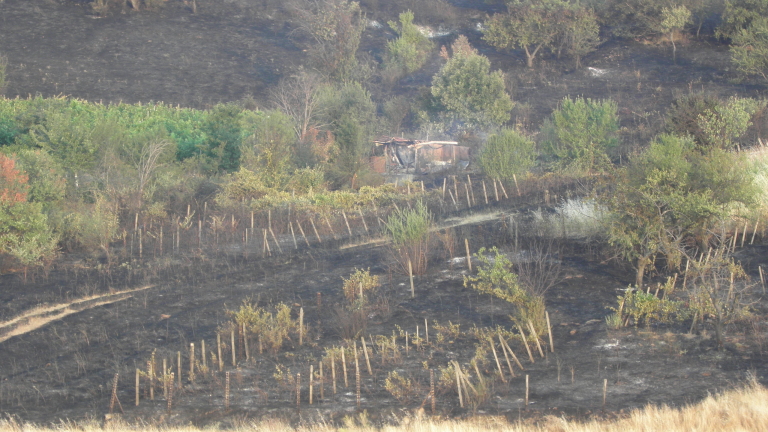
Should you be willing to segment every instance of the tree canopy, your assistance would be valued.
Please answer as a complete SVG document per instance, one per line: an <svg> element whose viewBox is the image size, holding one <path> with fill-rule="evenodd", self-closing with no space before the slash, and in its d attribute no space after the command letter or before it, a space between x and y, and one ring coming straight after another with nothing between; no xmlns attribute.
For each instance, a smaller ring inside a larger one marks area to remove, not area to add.
<svg viewBox="0 0 768 432"><path fill-rule="evenodd" d="M461 36L452 44L450 56L444 48L443 54L448 58L446 62L437 74L433 77L431 91L432 95L443 110L472 125L486 126L491 125L500 125L508 121L513 104L512 100L505 90L504 77L501 71L491 72L488 58L479 54L469 43L465 36Z"/></svg>

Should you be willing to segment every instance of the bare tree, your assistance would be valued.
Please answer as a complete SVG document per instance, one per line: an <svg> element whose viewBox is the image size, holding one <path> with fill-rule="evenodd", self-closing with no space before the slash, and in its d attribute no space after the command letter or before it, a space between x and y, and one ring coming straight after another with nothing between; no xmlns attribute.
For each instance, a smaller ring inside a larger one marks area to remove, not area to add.
<svg viewBox="0 0 768 432"><path fill-rule="evenodd" d="M552 240L533 240L528 246L528 250L516 249L514 259L519 283L530 295L539 297L544 295L550 288L563 280L562 264L559 258L560 253L559 249L555 247Z"/></svg>
<svg viewBox="0 0 768 432"><path fill-rule="evenodd" d="M297 74L288 78L283 78L271 92L271 97L276 106L293 120L295 132L298 140L303 141L311 128L320 129L323 125L319 124L320 112L320 91L325 84L324 80L318 75L310 72L302 71Z"/></svg>
<svg viewBox="0 0 768 432"><path fill-rule="evenodd" d="M143 200L143 195L146 187L157 169L162 165L161 158L173 143L165 138L153 137L140 147L139 151L132 159L133 164L137 171L138 178L137 203L137 208L141 207Z"/></svg>

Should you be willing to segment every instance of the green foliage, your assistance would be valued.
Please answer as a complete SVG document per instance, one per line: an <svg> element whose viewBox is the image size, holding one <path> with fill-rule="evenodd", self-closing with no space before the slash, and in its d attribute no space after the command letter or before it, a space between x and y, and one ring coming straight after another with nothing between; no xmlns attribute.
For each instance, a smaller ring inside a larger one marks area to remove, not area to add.
<svg viewBox="0 0 768 432"><path fill-rule="evenodd" d="M528 322L532 322L538 334L543 334L542 330L546 329L545 314L545 305L543 296L530 293L520 282L518 276L513 270L513 263L495 247L489 251L495 256L491 257L485 255L486 249L482 247L475 255L480 264L476 276L464 276L464 286L472 288L482 293L488 294L506 301L517 307L513 319L523 326L527 328Z"/></svg>
<svg viewBox="0 0 768 432"><path fill-rule="evenodd" d="M25 268L35 263L42 258L50 258L55 253L57 240L47 225L47 217L43 212L42 204L27 201L29 188L27 174L16 168L15 160L4 155L0 155L0 252L11 255L19 261Z"/></svg>
<svg viewBox="0 0 768 432"><path fill-rule="evenodd" d="M508 50L519 48L525 50L528 68L533 67L533 62L540 49L549 46L563 28L560 22L567 4L559 0L545 0L543 1L531 1L509 2L507 6L508 10L507 14L495 14L486 22L483 39L496 48Z"/></svg>
<svg viewBox="0 0 768 432"><path fill-rule="evenodd" d="M45 112L44 122L32 126L29 132L29 137L33 144L44 149L56 158L65 167L73 173L85 171L94 165L99 143L93 141L92 136L93 130L98 118L103 117L103 106L96 105L74 100L68 102L60 109L52 109Z"/></svg>
<svg viewBox="0 0 768 432"><path fill-rule="evenodd" d="M599 35L600 31L597 15L590 9L577 5L571 5L565 15L565 24L561 30L561 36L564 42L567 53L575 59L575 66L577 69L581 67L581 61L582 57L594 51L601 42Z"/></svg>
<svg viewBox="0 0 768 432"><path fill-rule="evenodd" d="M42 150L36 150L26 149L20 151L17 156L20 168L26 172L29 177L29 186L28 201L42 203L45 207L57 203L64 198L66 190L66 182L60 165L46 152Z"/></svg>
<svg viewBox="0 0 768 432"><path fill-rule="evenodd" d="M244 132L242 126L242 109L234 104L218 104L208 114L202 127L206 137L203 147L203 152L208 159L207 164L207 169L218 172L232 172L237 170L240 164L241 148Z"/></svg>
<svg viewBox="0 0 768 432"><path fill-rule="evenodd" d="M691 21L691 12L684 4L672 7L664 7L661 11L661 19L656 28L660 33L668 34L670 42L673 46L673 58L676 56L676 46L674 37L676 32L681 30Z"/></svg>
<svg viewBox="0 0 768 432"><path fill-rule="evenodd" d="M424 274L426 271L428 258L427 254L431 238L431 229L433 225L433 216L424 203L419 201L410 209L398 209L390 215L385 224L385 229L393 244L395 256L404 271L408 271L408 262L410 259L414 275Z"/></svg>
<svg viewBox="0 0 768 432"><path fill-rule="evenodd" d="M716 149L704 154L696 150L692 139L662 134L641 154L632 159L628 167L619 171L611 194L601 197L612 213L607 231L609 243L618 249L620 255L637 265L636 286L641 287L646 268L654 263L658 255L664 255L668 267L674 268L680 265L682 253L682 244L687 240L693 241L705 250L710 234L710 226L727 217L739 206L750 206L756 195L752 180L743 155Z"/></svg>
<svg viewBox="0 0 768 432"><path fill-rule="evenodd" d="M732 40L731 49L732 61L740 72L749 75L757 75L761 76L768 81L768 18L764 17L755 18L745 29L744 27L731 36Z"/></svg>
<svg viewBox="0 0 768 432"><path fill-rule="evenodd" d="M464 276L464 287L470 286L474 289L482 293L489 294L516 305L524 303L526 294L523 288L519 285L517 276L513 271L513 264L508 258L494 247L490 251L494 256L491 258L485 255L486 249L482 247L475 255L480 264L478 268L476 276Z"/></svg>
<svg viewBox="0 0 768 432"><path fill-rule="evenodd" d="M79 203L68 208L60 226L55 227L62 234L63 240L75 243L87 251L92 252L99 250L109 253L110 243L118 236L119 220L115 205L109 202L105 196L97 195L93 204Z"/></svg>
<svg viewBox="0 0 768 432"><path fill-rule="evenodd" d="M711 147L700 125L700 116L706 112L712 111L721 103L716 97L703 93L691 93L680 97L674 101L667 112L666 119L666 129L669 134L680 136L691 136L694 140L697 146L704 148Z"/></svg>
<svg viewBox="0 0 768 432"><path fill-rule="evenodd" d="M578 97L574 100L567 96L562 102L560 108L553 113L550 128L551 137L545 144L544 148L547 154L554 158L554 164L557 169L583 175L605 172L612 165L607 153L618 144L617 134L619 127L619 122L616 103L611 100L604 100L600 101Z"/></svg>
<svg viewBox="0 0 768 432"><path fill-rule="evenodd" d="M641 321L647 326L655 322L662 323L669 323L680 322L690 318L690 312L682 301L671 300L665 297L659 298L653 294L629 288L625 292L624 296L618 296L619 308L612 308L616 313L611 320L615 326L616 321L622 322L626 317L631 318L636 327Z"/></svg>
<svg viewBox="0 0 768 432"><path fill-rule="evenodd" d="M246 143L243 153L243 164L249 169L259 175L263 184L268 187L279 189L285 186L288 180L291 167L291 157L295 152L296 137L292 127L291 118L279 111L273 110L264 112L254 113L249 125L254 131L252 135L246 139Z"/></svg>
<svg viewBox="0 0 768 432"><path fill-rule="evenodd" d="M738 35L741 31L750 27L753 22L763 20L768 16L768 0L727 0L722 15L722 20L716 31L716 36L728 39L732 39Z"/></svg>
<svg viewBox="0 0 768 432"><path fill-rule="evenodd" d="M504 77L501 71L490 72L490 62L487 57L480 55L469 44L466 38L462 34L451 47L452 54L445 64L433 78L432 83L431 93L441 109L455 116L473 126L482 126L501 125L509 120L513 102L505 90Z"/></svg>
<svg viewBox="0 0 768 432"><path fill-rule="evenodd" d="M412 380L401 375L396 371L390 371L385 381L385 389L402 404L407 404L416 393L416 389Z"/></svg>
<svg viewBox="0 0 768 432"><path fill-rule="evenodd" d="M419 69L425 64L428 54L433 48L433 43L413 24L414 14L410 10L399 14L399 23L391 21L387 24L398 34L398 38L387 43L387 56L385 62L385 68L394 72L394 77L399 77L407 75L414 72Z"/></svg>
<svg viewBox="0 0 768 432"><path fill-rule="evenodd" d="M256 307L249 300L244 300L239 310L231 313L235 322L239 326L245 326L248 332L257 336L272 355L276 355L282 347L285 340L289 338L290 333L297 330L299 323L295 321L291 318L291 308L287 305L283 303L276 305L273 312L261 307Z"/></svg>
<svg viewBox="0 0 768 432"><path fill-rule="evenodd" d="M485 174L491 178L507 180L513 178L513 175L522 175L535 165L536 153L535 143L515 130L503 129L498 133L490 136L482 149L478 159L478 163Z"/></svg>
<svg viewBox="0 0 768 432"><path fill-rule="evenodd" d="M744 134L751 123L750 121L752 116L758 108L758 102L749 98L730 97L727 102L721 102L714 107L699 114L698 122L703 134L707 141L714 147L722 149L729 150L736 146L735 140Z"/></svg>
<svg viewBox="0 0 768 432"><path fill-rule="evenodd" d="M356 269L347 279L343 278L343 291L346 298L351 303L357 300L364 302L366 293L380 286L379 276L370 274L370 269L364 270L360 269Z"/></svg>

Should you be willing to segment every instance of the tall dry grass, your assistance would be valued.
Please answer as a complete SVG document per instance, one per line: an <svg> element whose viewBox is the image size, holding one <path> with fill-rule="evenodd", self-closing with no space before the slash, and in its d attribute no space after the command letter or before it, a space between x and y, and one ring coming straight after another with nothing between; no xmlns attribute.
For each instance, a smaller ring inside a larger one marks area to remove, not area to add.
<svg viewBox="0 0 768 432"><path fill-rule="evenodd" d="M662 406L650 406L632 412L627 418L613 421L572 422L552 416L545 417L536 424L510 423L500 417L477 417L461 420L436 420L424 417L404 418L400 425L379 427L368 424L364 416L348 419L343 427L335 427L324 424L305 426L295 429L280 421L272 420L241 424L230 430L236 432L333 432L343 430L349 432L497 432L505 431L535 432L599 432L655 431L674 432L768 431L768 389L753 381L745 387L709 397L696 404L679 409ZM123 432L131 431L164 432L199 432L217 430L209 428L201 429L190 426L129 425L119 422L108 423L103 425L96 422L88 423L74 423L64 422L48 426L40 426L3 419L0 423L0 432L95 432L100 431Z"/></svg>

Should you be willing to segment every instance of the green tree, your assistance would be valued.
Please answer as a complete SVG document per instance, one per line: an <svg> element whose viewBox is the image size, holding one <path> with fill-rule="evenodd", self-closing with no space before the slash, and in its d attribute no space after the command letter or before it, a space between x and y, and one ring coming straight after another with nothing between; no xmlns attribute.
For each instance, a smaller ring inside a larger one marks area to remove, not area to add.
<svg viewBox="0 0 768 432"><path fill-rule="evenodd" d="M42 150L23 149L17 155L18 166L28 175L29 180L28 199L31 202L43 203L44 208L49 208L65 198L66 184L63 171L59 164L46 152Z"/></svg>
<svg viewBox="0 0 768 432"><path fill-rule="evenodd" d="M235 171L239 168L243 135L242 125L241 123L243 109L233 104L219 104L208 112L202 127L206 137L202 150L207 158L207 169L222 172L230 172Z"/></svg>
<svg viewBox="0 0 768 432"><path fill-rule="evenodd" d="M566 51L575 59L575 66L577 69L581 67L581 61L582 57L594 51L601 42L599 36L600 27L598 23L596 14L590 9L577 5L571 5L567 17L565 24L561 30L562 36L564 40Z"/></svg>
<svg viewBox="0 0 768 432"><path fill-rule="evenodd" d="M343 0L326 0L324 1L308 2L294 9L298 17L299 26L303 31L314 39L315 45L310 54L318 66L329 77L341 82L348 81L357 65L356 55L365 26L365 19L358 2Z"/></svg>
<svg viewBox="0 0 768 432"><path fill-rule="evenodd" d="M535 164L536 154L535 143L531 140L514 130L503 128L500 132L489 137L478 158L478 163L485 174L491 178L502 179L511 179L513 175L526 173Z"/></svg>
<svg viewBox="0 0 768 432"><path fill-rule="evenodd" d="M627 167L619 170L613 182L612 192L600 197L611 211L607 233L609 243L615 247L621 256L636 265L636 285L641 288L646 270L655 264L658 257L663 256L669 269L679 267L685 242L696 244L701 248L706 248L711 227L731 214L736 204L749 206L753 202L756 191L743 155L715 148L704 154L696 150L691 137L682 138L670 135L660 135L644 152L632 159Z"/></svg>
<svg viewBox="0 0 768 432"><path fill-rule="evenodd" d="M270 188L280 189L287 183L291 169L291 158L294 154L296 139L291 118L277 110L256 113L251 126L254 130L253 134L247 138L243 156L243 163L245 167L258 174L263 184Z"/></svg>
<svg viewBox="0 0 768 432"><path fill-rule="evenodd" d="M42 204L28 201L29 186L27 174L16 168L16 160L7 156L0 154L0 253L11 255L23 265L26 280L27 268L43 258L51 257L55 252L58 239L54 236L47 223L47 217L43 212Z"/></svg>
<svg viewBox="0 0 768 432"><path fill-rule="evenodd" d="M764 19L768 14L768 0L726 0L724 9L722 13L721 23L716 30L716 36L727 39L731 39L737 35L743 30L749 28L754 21Z"/></svg>
<svg viewBox="0 0 768 432"><path fill-rule="evenodd" d="M499 49L510 50L519 48L525 50L527 67L532 68L534 59L541 49L550 45L562 29L560 22L566 4L559 0L545 0L543 1L532 1L510 2L507 6L507 13L494 15L486 22L483 39L491 45Z"/></svg>
<svg viewBox="0 0 768 432"><path fill-rule="evenodd" d="M585 174L591 174L605 172L611 165L607 152L618 144L617 134L619 125L616 103L611 100L604 100L600 101L578 97L574 99L567 97L562 102L560 108L553 112L551 122L545 129L549 129L550 138L545 142L545 150L550 156L555 158L555 166L562 170Z"/></svg>
<svg viewBox="0 0 768 432"><path fill-rule="evenodd" d="M472 125L485 126L500 125L509 120L513 103L505 89L503 72L499 71L490 72L490 62L487 57L480 55L469 43L463 34L453 44L451 48L452 54L437 74L433 77L431 93L441 109L456 116Z"/></svg>
<svg viewBox="0 0 768 432"><path fill-rule="evenodd" d="M758 102L749 98L730 97L727 102L721 102L712 108L705 111L699 114L698 121L700 127L703 135L709 144L717 148L729 150L736 146L736 140L746 132L751 123L751 118L758 107Z"/></svg>
<svg viewBox="0 0 768 432"><path fill-rule="evenodd" d="M764 16L755 19L745 28L740 29L731 36L732 42L730 49L732 57L732 61L740 72L749 75L757 75L761 76L768 82L768 19Z"/></svg>
<svg viewBox="0 0 768 432"><path fill-rule="evenodd" d="M667 7L662 8L661 13L661 20L656 28L659 32L667 35L673 47L673 59L676 59L676 54L675 33L683 29L691 20L691 11L686 6L680 5L681 6Z"/></svg>
<svg viewBox="0 0 768 432"><path fill-rule="evenodd" d="M393 72L394 77L401 77L414 72L419 69L425 64L429 53L435 45L413 24L414 14L409 10L399 15L399 22L389 21L389 26L398 34L398 38L387 43L387 53L385 63L385 68Z"/></svg>

